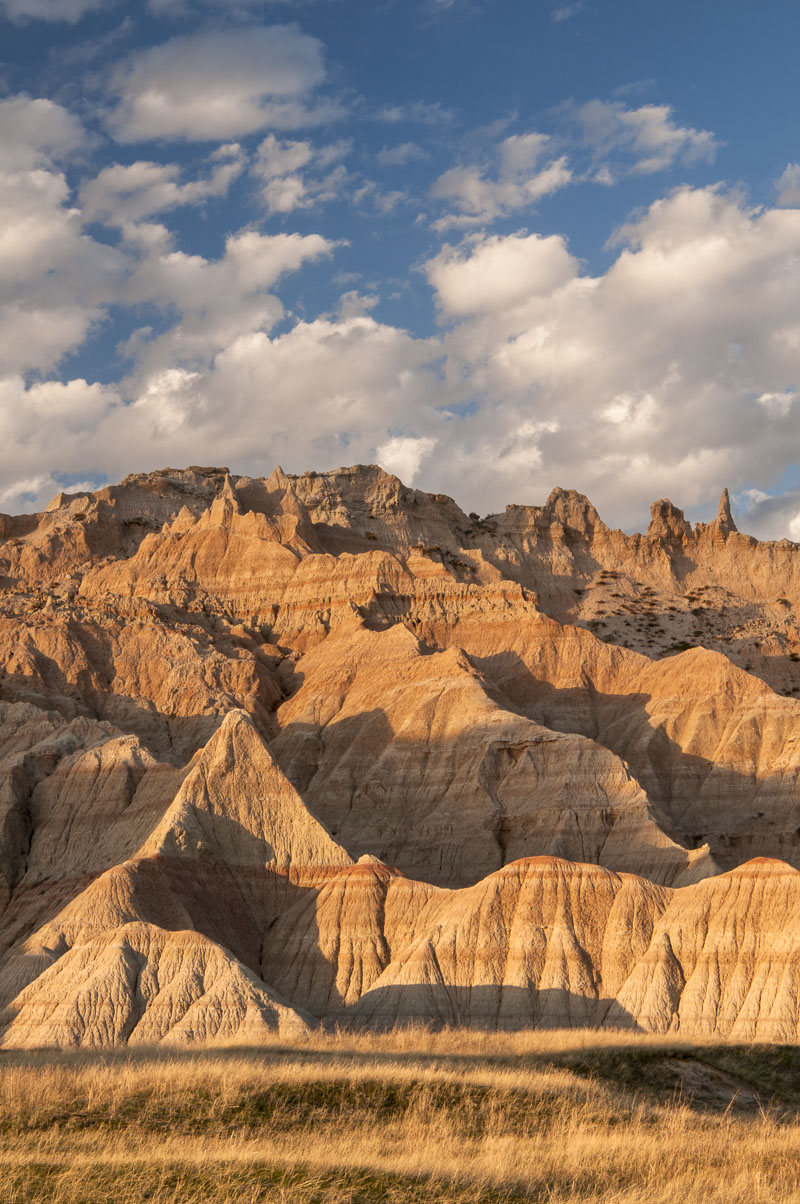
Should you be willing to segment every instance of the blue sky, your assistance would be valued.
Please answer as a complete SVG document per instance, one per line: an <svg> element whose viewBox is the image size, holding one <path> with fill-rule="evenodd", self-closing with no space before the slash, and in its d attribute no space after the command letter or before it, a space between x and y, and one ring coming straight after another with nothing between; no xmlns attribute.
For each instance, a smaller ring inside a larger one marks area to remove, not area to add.
<svg viewBox="0 0 800 1204"><path fill-rule="evenodd" d="M641 528L650 500L667 494L695 520L712 514L722 485L730 486L742 525L763 536L800 538L800 138L797 125L800 8L780 1L761 9L742 1L569 3L510 0L283 0L0 0L0 430L0 510L37 509L61 486L93 484L169 463L228 463L234 471L256 473L377 461L418 487L450 492L464 507L485 512L512 502L541 502L556 483L586 491L609 522Z"/></svg>

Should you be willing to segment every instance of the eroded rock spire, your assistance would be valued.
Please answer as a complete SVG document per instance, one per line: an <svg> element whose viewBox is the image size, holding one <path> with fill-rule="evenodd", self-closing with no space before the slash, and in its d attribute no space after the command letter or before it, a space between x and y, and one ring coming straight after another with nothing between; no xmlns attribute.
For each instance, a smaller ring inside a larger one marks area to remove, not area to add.
<svg viewBox="0 0 800 1204"><path fill-rule="evenodd" d="M650 508L651 519L647 532L647 536L652 539L659 539L671 542L686 540L690 538L692 533L690 524L686 520L683 511L673 505L668 498L656 500Z"/></svg>
<svg viewBox="0 0 800 1204"><path fill-rule="evenodd" d="M726 533L731 532L737 532L738 529L733 518L731 510L730 497L727 487L725 487L722 492L718 508L717 517L717 525L720 530Z"/></svg>

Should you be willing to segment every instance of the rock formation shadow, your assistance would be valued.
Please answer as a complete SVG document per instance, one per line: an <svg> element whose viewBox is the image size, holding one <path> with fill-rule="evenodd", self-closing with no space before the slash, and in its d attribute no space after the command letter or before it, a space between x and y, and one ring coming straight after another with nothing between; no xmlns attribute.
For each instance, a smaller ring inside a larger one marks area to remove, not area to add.
<svg viewBox="0 0 800 1204"><path fill-rule="evenodd" d="M584 736L619 757L648 798L652 820L669 839L688 851L709 843L715 863L724 870L756 856L779 857L800 868L800 790L787 794L786 783L779 784L781 807L769 806L770 778L756 779L684 749L648 715L649 694L604 694L590 685L561 689L535 677L514 652L472 662L485 675L487 694L509 712L509 737L498 726L487 740L483 761L475 763L474 781L453 788L473 741L466 729L461 739L416 741L403 730L396 732L379 707L320 726L299 721L287 725L269 747L308 808L355 857L369 852L415 877L447 886L467 886L511 860L546 853L651 875L645 863L619 862L619 845L611 863L592 850L600 847L615 804L578 764L561 797L544 802L539 779L531 773L529 812L523 805L524 783L512 764L524 751L511 730L515 714L554 732ZM542 829L542 808L564 808L550 835ZM505 775L516 794L512 815L503 802ZM589 830L570 819L574 809L593 817Z"/></svg>
<svg viewBox="0 0 800 1204"><path fill-rule="evenodd" d="M537 989L533 986L493 985L458 986L453 984L412 983L375 988L365 994L353 1007L341 1010L335 1017L336 1022L355 1028L388 1031L405 1028L422 1027L438 1030L456 1027L489 1032L515 1032L531 1030L595 1029L604 1027L634 1032L643 1031L630 1013L615 1000L591 998L574 994L565 988Z"/></svg>
<svg viewBox="0 0 800 1204"><path fill-rule="evenodd" d="M784 806L785 816L772 816L749 801L763 790L752 778L695 753L687 752L668 735L662 723L655 727L647 709L652 697L645 693L605 693L596 689L588 679L579 687L559 688L536 676L516 652L506 651L486 657L469 656L471 661L484 676L499 702L551 730L581 735L594 740L622 759L650 798L659 826L670 838L690 849L707 842L718 865L727 870L754 856L777 856L800 868L800 792ZM740 810L730 807L730 799L740 801ZM714 807L717 799L726 799L728 803Z"/></svg>
<svg viewBox="0 0 800 1204"><path fill-rule="evenodd" d="M46 935L46 944L58 943L60 955L77 940L138 920L171 931L194 930L221 945L258 976L268 975L269 967L262 964L262 939L276 919L302 899L314 898L325 879L338 871L334 867L290 866L283 872L266 864L271 848L236 821L219 815L204 817L213 820L213 836L224 847L239 849L239 860L221 858L210 850L187 850L186 856L161 853L135 858L108 869L92 878L37 888L36 929ZM17 962L15 977L28 981L43 969L41 947L28 952L18 946L7 951ZM19 934L18 941L24 941L32 932L29 924Z"/></svg>
<svg viewBox="0 0 800 1204"><path fill-rule="evenodd" d="M104 689L99 689L86 670L79 670L75 684L69 681L57 663L39 653L45 672L42 681L20 673L8 673L0 666L0 697L3 701L31 703L44 711L56 712L67 720L82 717L113 724L123 733L135 735L152 755L177 767L184 765L211 737L223 718L224 714L171 715L128 695L114 691L112 682Z"/></svg>

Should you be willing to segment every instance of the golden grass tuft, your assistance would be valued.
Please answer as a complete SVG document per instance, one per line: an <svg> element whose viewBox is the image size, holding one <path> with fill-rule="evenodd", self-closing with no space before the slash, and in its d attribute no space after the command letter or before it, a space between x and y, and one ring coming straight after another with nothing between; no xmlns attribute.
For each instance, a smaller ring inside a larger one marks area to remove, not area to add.
<svg viewBox="0 0 800 1204"><path fill-rule="evenodd" d="M699 1045L668 1038L592 1032L501 1034L407 1030L387 1035L318 1035L290 1046L278 1041L254 1048L7 1053L0 1055L0 1199L11 1204L44 1199L62 1204L165 1202L279 1201L296 1204L445 1202L501 1204L515 1200L646 1204L682 1204L687 1198L722 1204L779 1204L800 1198L800 1047Z"/></svg>

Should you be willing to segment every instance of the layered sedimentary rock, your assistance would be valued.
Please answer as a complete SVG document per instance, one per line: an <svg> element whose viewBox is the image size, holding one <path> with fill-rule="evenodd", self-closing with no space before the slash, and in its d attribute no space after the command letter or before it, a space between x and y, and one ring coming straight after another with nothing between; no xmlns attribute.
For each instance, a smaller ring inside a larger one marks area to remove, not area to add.
<svg viewBox="0 0 800 1204"><path fill-rule="evenodd" d="M623 986L650 945L654 925L664 912L671 893L636 877L615 874L599 867L540 857L514 862L471 888L451 894L352 1009L357 1019L388 1026L414 1016L427 1023L498 1028L592 1026L602 1021L607 1002Z"/></svg>
<svg viewBox="0 0 800 1204"><path fill-rule="evenodd" d="M124 1043L257 1042L267 1033L299 1036L308 1026L300 1013L284 1004L251 972L218 945L194 931L167 931L142 923L132 923L115 930L109 930L67 951L13 999L4 1014L3 1048L102 1046Z"/></svg>
<svg viewBox="0 0 800 1204"><path fill-rule="evenodd" d="M219 467L141 474L95 493L61 494L42 515L0 516L0 1003L5 1045L247 1039L324 1020L375 1025L416 1022L512 1027L591 1024L785 1038L797 1034L800 826L800 549L787 541L763 544L738 532L726 492L713 522L692 527L668 499L657 502L643 536L610 530L583 496L559 489L540 507L510 506L502 515L465 515L449 497L412 490L374 466L297 476L237 477Z"/></svg>
<svg viewBox="0 0 800 1204"><path fill-rule="evenodd" d="M302 686L280 710L281 733L271 747L311 808L354 854L373 853L415 876L448 885L462 886L510 861L543 852L649 874L657 881L688 881L714 871L707 847L689 851L666 836L652 815L648 798L623 761L594 740L553 730L497 703L489 686L462 651L430 652L402 624L377 633L358 626L346 635L341 632L306 654Z"/></svg>
<svg viewBox="0 0 800 1204"><path fill-rule="evenodd" d="M800 965L800 873L780 861L759 859L690 887L661 888L642 878L554 858L536 857L510 864L473 886L457 891L431 890L398 877L385 866L362 864L336 877L311 903L284 916L274 939L286 948L285 961L276 968L286 997L311 999L317 1014L334 1014L341 1020L378 1027L415 1023L508 1029L610 1026L645 1031L793 1041L800 1037L800 1002L796 988Z"/></svg>

